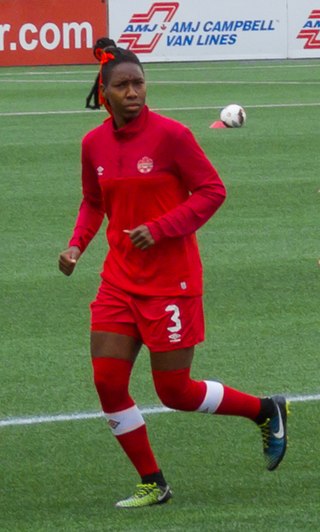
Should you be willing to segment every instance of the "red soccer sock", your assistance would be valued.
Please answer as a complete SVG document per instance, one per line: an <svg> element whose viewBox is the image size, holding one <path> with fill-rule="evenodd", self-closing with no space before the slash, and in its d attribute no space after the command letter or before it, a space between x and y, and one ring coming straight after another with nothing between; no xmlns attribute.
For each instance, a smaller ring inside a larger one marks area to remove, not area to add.
<svg viewBox="0 0 320 532"><path fill-rule="evenodd" d="M261 406L261 400L256 397L225 386L218 382L214 381L196 381L190 378L190 368L169 371L153 370L153 376L155 387L159 397L163 403L170 408L186 411L195 411L220 414L225 415L234 415L246 417L255 420L260 412Z"/></svg>
<svg viewBox="0 0 320 532"><path fill-rule="evenodd" d="M260 398L244 393L232 388L223 385L223 396L220 404L214 414L227 415L232 415L245 417L255 421L260 411L261 407L261 402Z"/></svg>
<svg viewBox="0 0 320 532"><path fill-rule="evenodd" d="M150 445L147 433L146 426L142 425L138 429L116 437L124 451L134 466L141 477L155 473L160 470Z"/></svg>
<svg viewBox="0 0 320 532"><path fill-rule="evenodd" d="M122 447L124 451L138 472L140 476L143 476L158 472L160 468L158 466L150 445L145 424L143 419L137 407L129 394L129 384L132 367L132 363L128 361L119 359L102 357L92 359L94 374L94 380L103 410L106 415L110 428Z"/></svg>

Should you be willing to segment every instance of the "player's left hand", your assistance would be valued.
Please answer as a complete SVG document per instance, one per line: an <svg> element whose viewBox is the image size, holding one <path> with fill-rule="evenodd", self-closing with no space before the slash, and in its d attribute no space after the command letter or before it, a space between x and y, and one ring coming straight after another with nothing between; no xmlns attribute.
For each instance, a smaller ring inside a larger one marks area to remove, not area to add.
<svg viewBox="0 0 320 532"><path fill-rule="evenodd" d="M147 226L145 225L140 225L135 228L131 230L124 230L125 233L127 233L133 245L141 250L145 250L152 246L155 242Z"/></svg>

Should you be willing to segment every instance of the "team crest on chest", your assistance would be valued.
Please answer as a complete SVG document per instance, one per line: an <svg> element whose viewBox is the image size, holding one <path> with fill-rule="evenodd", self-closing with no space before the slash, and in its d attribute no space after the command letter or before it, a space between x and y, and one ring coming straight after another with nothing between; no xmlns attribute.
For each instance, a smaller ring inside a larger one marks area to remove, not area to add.
<svg viewBox="0 0 320 532"><path fill-rule="evenodd" d="M138 161L137 166L138 171L141 173L145 174L150 172L153 168L154 164L152 159L146 156L144 157Z"/></svg>

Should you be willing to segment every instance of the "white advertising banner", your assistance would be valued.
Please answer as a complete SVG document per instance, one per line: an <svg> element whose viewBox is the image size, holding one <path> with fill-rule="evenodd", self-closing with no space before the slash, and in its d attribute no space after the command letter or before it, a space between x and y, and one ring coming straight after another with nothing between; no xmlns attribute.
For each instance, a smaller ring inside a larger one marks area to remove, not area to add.
<svg viewBox="0 0 320 532"><path fill-rule="evenodd" d="M116 41L118 45L136 52L142 62L159 61L179 61L283 58L287 57L287 0L199 0L158 1L146 0L109 0L109 36Z"/></svg>
<svg viewBox="0 0 320 532"><path fill-rule="evenodd" d="M311 58L320 57L320 0L288 0L288 58Z"/></svg>

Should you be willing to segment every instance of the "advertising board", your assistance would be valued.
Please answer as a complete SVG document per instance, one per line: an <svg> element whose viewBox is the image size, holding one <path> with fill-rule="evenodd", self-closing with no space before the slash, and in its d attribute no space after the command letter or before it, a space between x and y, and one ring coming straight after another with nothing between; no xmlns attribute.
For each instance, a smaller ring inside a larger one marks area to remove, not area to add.
<svg viewBox="0 0 320 532"><path fill-rule="evenodd" d="M100 0L78 0L74 2L61 0L0 0L0 66L18 65L77 64L91 63L95 61L92 54L92 46L97 38L106 35L107 28L106 11L106 4Z"/></svg>
<svg viewBox="0 0 320 532"><path fill-rule="evenodd" d="M147 0L79 0L72 2L65 0L0 0L0 66L78 64L95 63L92 53L92 47L97 38L108 35L120 45L137 53L143 62L228 60L303 58L320 58L320 0L238 0Z"/></svg>
<svg viewBox="0 0 320 532"><path fill-rule="evenodd" d="M302 2L299 0L288 0L288 58L311 58L320 57L320 0L305 0Z"/></svg>
<svg viewBox="0 0 320 532"><path fill-rule="evenodd" d="M144 62L153 61L175 61L244 59L285 58L287 53L287 12L285 0L246 0L245 2L237 0L200 0L196 3L191 0L168 1L136 0L109 0L109 34L118 44L135 51Z"/></svg>

